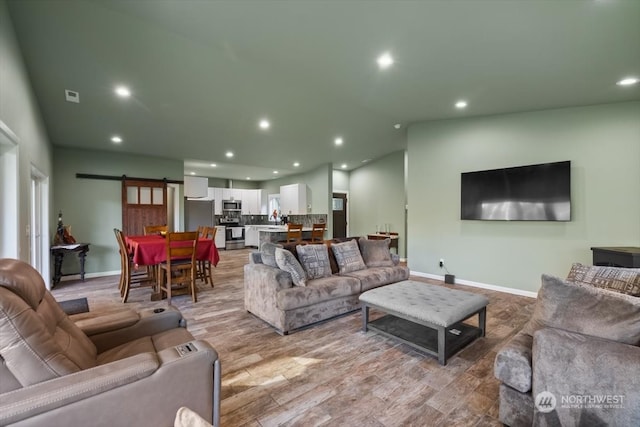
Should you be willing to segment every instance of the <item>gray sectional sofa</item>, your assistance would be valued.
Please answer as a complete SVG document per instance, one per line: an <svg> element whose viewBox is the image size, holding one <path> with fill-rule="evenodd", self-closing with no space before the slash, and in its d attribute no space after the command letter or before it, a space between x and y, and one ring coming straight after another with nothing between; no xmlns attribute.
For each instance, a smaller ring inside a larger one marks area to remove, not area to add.
<svg viewBox="0 0 640 427"><path fill-rule="evenodd" d="M296 329L359 309L359 295L370 289L408 279L410 269L400 264L397 255L389 254L388 241L378 241L353 238L343 241L333 240L303 248L304 244L287 244L280 248L262 246L260 251L252 252L249 256L249 263L244 266L245 309L274 327L278 333L285 335ZM352 250L344 256L336 258L334 247L345 249L345 245L358 248L360 253ZM286 261L294 262L291 258L300 263L292 269L282 263ZM324 258L325 252L328 258L329 266ZM358 256L365 264L359 263ZM298 267L303 267L303 273Z"/></svg>
<svg viewBox="0 0 640 427"><path fill-rule="evenodd" d="M640 425L640 297L640 269L630 269L574 264L566 280L543 275L542 284L531 320L497 354L494 367L495 377L501 381L499 420L510 427L553 426Z"/></svg>

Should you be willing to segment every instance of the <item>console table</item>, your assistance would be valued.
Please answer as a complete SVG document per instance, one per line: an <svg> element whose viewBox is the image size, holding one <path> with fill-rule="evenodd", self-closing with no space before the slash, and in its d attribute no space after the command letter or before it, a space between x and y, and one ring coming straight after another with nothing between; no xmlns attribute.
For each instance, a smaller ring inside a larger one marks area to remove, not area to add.
<svg viewBox="0 0 640 427"><path fill-rule="evenodd" d="M62 265L65 254L70 253L77 253L80 261L80 276L82 281L84 281L85 273L84 267L86 254L89 250L89 243L78 243L72 244L56 245L51 247L51 253L54 258L54 267L53 286L55 287L60 281L61 277L78 273L62 273Z"/></svg>
<svg viewBox="0 0 640 427"><path fill-rule="evenodd" d="M618 267L635 268L640 268L640 247L592 247L593 255L593 265Z"/></svg>

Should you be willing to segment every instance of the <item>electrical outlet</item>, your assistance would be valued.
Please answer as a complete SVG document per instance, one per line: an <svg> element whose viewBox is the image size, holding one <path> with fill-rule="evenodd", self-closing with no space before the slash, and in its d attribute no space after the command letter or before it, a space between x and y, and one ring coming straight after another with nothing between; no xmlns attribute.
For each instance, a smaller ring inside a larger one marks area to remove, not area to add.
<svg viewBox="0 0 640 427"><path fill-rule="evenodd" d="M444 267L444 259L441 258L439 261L439 266L440 268Z"/></svg>

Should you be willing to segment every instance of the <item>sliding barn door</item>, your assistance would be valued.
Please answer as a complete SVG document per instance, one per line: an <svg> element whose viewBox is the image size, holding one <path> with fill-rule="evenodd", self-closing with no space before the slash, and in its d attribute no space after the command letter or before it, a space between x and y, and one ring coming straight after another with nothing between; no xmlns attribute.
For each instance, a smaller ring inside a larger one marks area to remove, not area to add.
<svg viewBox="0 0 640 427"><path fill-rule="evenodd" d="M127 235L142 235L144 226L149 225L167 225L167 185L165 181L147 180L135 180L123 179L122 184L122 214L123 232Z"/></svg>

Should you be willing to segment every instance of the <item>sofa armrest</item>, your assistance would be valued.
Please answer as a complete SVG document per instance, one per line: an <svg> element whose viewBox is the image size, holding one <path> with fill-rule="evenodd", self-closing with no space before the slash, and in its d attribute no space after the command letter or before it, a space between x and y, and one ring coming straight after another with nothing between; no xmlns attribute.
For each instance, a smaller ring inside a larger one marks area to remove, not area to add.
<svg viewBox="0 0 640 427"><path fill-rule="evenodd" d="M155 354L149 353L144 353L135 356L33 385L2 394L0 400L0 425L5 425L38 415L69 404L128 384L150 375L158 369L159 362Z"/></svg>
<svg viewBox="0 0 640 427"><path fill-rule="evenodd" d="M281 312L277 308L277 294L281 290L293 287L292 279L290 274L278 268L262 264L246 264L244 267L244 297L245 309L250 312L276 327L276 329L282 330L284 326Z"/></svg>
<svg viewBox="0 0 640 427"><path fill-rule="evenodd" d="M181 345L168 348L157 353L145 353L0 395L0 426L15 423L21 425L89 425L98 427L120 425L142 425L165 426L171 425L180 406L188 406L214 426L219 426L221 379L221 370L217 352L205 341L192 341Z"/></svg>
<svg viewBox="0 0 640 427"><path fill-rule="evenodd" d="M553 328L545 328L536 332L533 337L533 397L543 391L551 392L556 398L556 409L548 413L535 412L533 421L546 425L591 425L602 424L604 419L608 425L618 425L623 426L640 425L640 376L637 371L640 364L640 347L588 336Z"/></svg>
<svg viewBox="0 0 640 427"><path fill-rule="evenodd" d="M122 320L117 319L118 313L105 317L101 316L91 319L87 319L88 324L76 323L87 335L96 346L98 353L145 336L151 336L178 327L186 327L186 321L179 310L172 306L155 309L147 309L134 313L135 317L122 311ZM100 324L100 320L104 320L104 324Z"/></svg>
<svg viewBox="0 0 640 427"><path fill-rule="evenodd" d="M507 385L523 393L530 391L532 387L532 356L533 336L520 331L498 351L494 364L494 373L495 377Z"/></svg>

